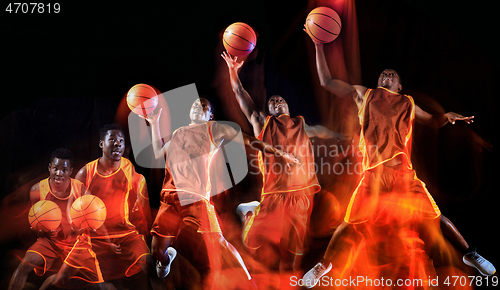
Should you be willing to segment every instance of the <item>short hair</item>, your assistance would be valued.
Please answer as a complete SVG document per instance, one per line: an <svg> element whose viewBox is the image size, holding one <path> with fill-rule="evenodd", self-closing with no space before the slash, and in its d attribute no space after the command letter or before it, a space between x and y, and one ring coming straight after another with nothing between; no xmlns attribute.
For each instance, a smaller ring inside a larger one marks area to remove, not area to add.
<svg viewBox="0 0 500 290"><path fill-rule="evenodd" d="M111 130L120 130L123 134L123 130L121 126L117 124L106 124L99 130L100 136L100 140L104 140L106 136L108 131Z"/></svg>
<svg viewBox="0 0 500 290"><path fill-rule="evenodd" d="M56 149L51 153L51 158L49 163L52 163L55 157L56 158L61 159L65 159L69 160L71 168L73 165L74 159L72 151L69 150L61 147Z"/></svg>
<svg viewBox="0 0 500 290"><path fill-rule="evenodd" d="M210 110L213 115L215 111L215 109L214 105L211 99L204 95L200 96L199 98L201 102L201 99L204 99L208 101L210 105Z"/></svg>

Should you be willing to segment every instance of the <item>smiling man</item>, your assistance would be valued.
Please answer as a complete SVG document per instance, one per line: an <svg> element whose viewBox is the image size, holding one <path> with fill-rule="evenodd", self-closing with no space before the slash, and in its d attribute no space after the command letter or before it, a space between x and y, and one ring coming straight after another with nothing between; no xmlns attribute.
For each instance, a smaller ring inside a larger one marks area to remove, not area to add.
<svg viewBox="0 0 500 290"><path fill-rule="evenodd" d="M49 166L48 164L49 177L36 184L31 188L30 195L30 199L32 204L42 200L47 200L55 202L61 210L62 214L61 224L55 231L49 232L39 232L37 241L32 245L26 253L21 263L13 274L9 287L10 290L19 289L23 288L30 272L34 270L37 275L43 276L57 258L64 260L76 241L76 233L72 231L69 214L69 209L73 201L85 193L85 186L77 180L70 178L73 168L73 156L72 152L64 148L59 148L52 152Z"/></svg>

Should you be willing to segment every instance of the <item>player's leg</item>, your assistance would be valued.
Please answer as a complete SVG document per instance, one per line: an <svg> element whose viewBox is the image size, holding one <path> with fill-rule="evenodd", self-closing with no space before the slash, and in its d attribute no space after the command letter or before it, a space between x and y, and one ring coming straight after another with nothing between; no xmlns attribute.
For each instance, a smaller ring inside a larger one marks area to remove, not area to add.
<svg viewBox="0 0 500 290"><path fill-rule="evenodd" d="M174 248L170 247L173 241L173 237L164 237L156 235L153 235L151 246L151 253L153 257L156 261L156 268L158 277L163 278L167 276L170 271L170 267L173 260L176 256L177 252Z"/></svg>
<svg viewBox="0 0 500 290"><path fill-rule="evenodd" d="M39 254L32 252L28 251L25 255L23 259L13 274L10 281L8 290L24 289L23 288L26 283L27 278L30 272L34 270L34 268L40 266L44 265L45 261Z"/></svg>
<svg viewBox="0 0 500 290"><path fill-rule="evenodd" d="M463 259L464 263L472 267L474 267L483 275L487 276L495 274L496 270L494 266L487 260L485 259L476 252L471 250L468 244L453 223L449 219L442 215L441 214L440 221L440 225L444 236L459 250L464 254Z"/></svg>

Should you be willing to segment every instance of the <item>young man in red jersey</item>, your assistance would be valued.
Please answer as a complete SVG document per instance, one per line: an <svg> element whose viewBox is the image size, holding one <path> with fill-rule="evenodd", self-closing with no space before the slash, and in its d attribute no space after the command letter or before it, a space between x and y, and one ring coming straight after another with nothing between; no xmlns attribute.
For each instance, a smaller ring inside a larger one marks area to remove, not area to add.
<svg viewBox="0 0 500 290"><path fill-rule="evenodd" d="M258 139L293 155L298 159L299 163L287 166L273 155L259 153L259 168L263 176L263 185L260 202L256 201L239 205L238 213L244 216L244 241L254 258L273 270L289 271L296 270L300 264L299 258L303 253L307 226L312 208L313 195L319 191L320 187L314 168L314 156L309 138L313 137L328 138L338 138L342 136L319 125L313 126L308 126L302 116L290 117L288 105L284 98L278 95L271 96L268 101L268 112L259 109L240 81L238 73L244 62L237 62L237 58L223 52L222 56L228 66L231 85L237 101L242 111L253 128L254 134Z"/></svg>
<svg viewBox="0 0 500 290"><path fill-rule="evenodd" d="M360 224L378 218L386 205L382 202L387 196L398 195L400 206L405 200L420 206L414 209L428 220L439 219L441 229L445 235L458 249L464 253L463 260L467 265L475 267L484 275L491 275L495 273L495 269L492 264L470 249L467 243L451 221L442 215L438 207L422 181L417 178L411 162L411 144L414 120L428 126L440 128L449 122L453 124L460 120L472 124L474 117L466 117L453 112L442 114L432 115L422 110L419 106L415 104L411 96L400 94L402 86L398 73L392 69L386 69L379 76L377 89L372 89L359 85L351 85L341 80L332 78L324 54L323 44L315 42L316 54L316 63L321 86L339 97L352 97L357 106L359 119L361 127L360 144L360 149L363 154L363 171L361 180L351 199L347 209L344 221L336 230L322 260L313 268L304 275L304 281L309 281L308 286L314 286L332 267L331 262L336 254L338 243L345 234L356 224Z"/></svg>
<svg viewBox="0 0 500 290"><path fill-rule="evenodd" d="M152 126L152 140L155 158L167 157L166 172L161 195L161 205L151 231L153 235L152 253L157 262L157 275L162 278L167 276L170 270L170 266L177 253L171 245L182 230L191 232L195 235L204 234L197 239L204 237L207 245L218 245L222 257L234 267L239 267L243 269L248 280L253 281L238 251L223 236L220 228L218 219L214 206L210 203L211 189L211 173L214 169L211 164L216 153L229 141L235 141L238 132L231 126L213 121L213 111L212 104L205 97L195 100L189 113L190 121L189 126L182 127L176 130L169 141L163 143L161 136L159 122L161 111L157 114L144 117ZM283 155L276 149L243 133L244 143L264 151L277 155L287 163L293 163L297 160L289 155ZM213 269L205 269L211 267L206 265L204 269L199 269L203 277L205 287L214 288ZM223 176L224 172L214 172L213 176ZM195 267L200 268L197 262L193 260Z"/></svg>
<svg viewBox="0 0 500 290"><path fill-rule="evenodd" d="M49 232L39 232L39 238L27 251L21 263L13 274L9 286L9 290L23 289L29 273L34 270L37 275L42 276L50 269L54 261L59 258L65 262L66 257L75 243L77 238L77 233L72 230L69 212L70 207L74 201L86 192L84 184L77 180L70 178L73 170L73 152L64 148L58 148L52 152L50 162L48 165L49 177L39 182L32 187L30 193L30 199L32 204L42 200L47 200L55 202L61 210L62 214L61 224L56 230ZM95 273L99 270L92 266L81 279L88 279L89 282L99 282L99 276Z"/></svg>

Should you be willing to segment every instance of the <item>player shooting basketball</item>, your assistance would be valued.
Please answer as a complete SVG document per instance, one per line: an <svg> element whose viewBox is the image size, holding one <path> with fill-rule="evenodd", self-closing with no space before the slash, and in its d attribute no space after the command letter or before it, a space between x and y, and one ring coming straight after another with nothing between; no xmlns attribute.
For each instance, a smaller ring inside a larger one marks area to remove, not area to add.
<svg viewBox="0 0 500 290"><path fill-rule="evenodd" d="M337 253L337 248L342 237L353 228L354 224L360 224L380 218L384 206L382 202L387 196L401 195L397 198L411 197L420 201L422 207L418 209L426 220L439 220L441 229L444 234L458 249L464 253L463 260L466 264L475 267L482 275L491 275L495 273L495 269L491 263L470 249L468 244L450 220L443 216L424 184L416 176L411 163L411 140L414 121L438 128L450 123L455 124L456 121L463 121L470 125L475 117L466 117L453 112L436 115L432 115L422 110L419 106L415 104L411 96L400 94L402 87L398 73L392 69L386 69L379 76L377 89L370 89L360 85L351 85L341 80L332 78L326 60L322 43L313 40L316 50L316 64L321 86L339 97L353 98L357 106L361 130L359 146L363 156L363 171L361 180L350 201L343 223L337 228L321 261L304 276L304 281L311 281L310 286L314 286L332 267L331 261Z"/></svg>
<svg viewBox="0 0 500 290"><path fill-rule="evenodd" d="M157 275L162 278L168 275L172 261L176 257L177 251L171 246L181 231L187 232L206 240L208 255L214 250L221 252L221 256L233 266L243 268L248 280L252 279L238 251L226 240L222 234L214 207L210 202L211 182L211 163L217 151L229 141L234 141L238 133L235 129L228 125L212 121L214 115L212 105L207 99L201 98L194 101L189 114L191 122L189 126L182 127L176 130L169 141L163 143L161 136L159 121L161 110L156 114L141 117L145 118L152 126L152 143L156 158L166 157L167 161L165 178L161 194L161 205L151 231L153 235L152 248L152 253L157 262ZM253 137L243 134L245 144L253 146L272 154L279 155L278 159L283 159L285 163L294 163L298 161L292 156L285 154ZM211 289L214 282L212 278L216 269L203 270L199 261L194 261L194 265L204 277L203 283ZM223 176L224 172L215 172L213 176ZM218 245L218 249L210 249L208 245Z"/></svg>

